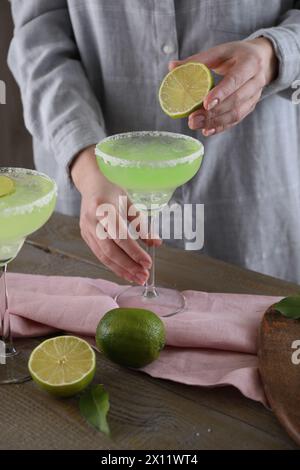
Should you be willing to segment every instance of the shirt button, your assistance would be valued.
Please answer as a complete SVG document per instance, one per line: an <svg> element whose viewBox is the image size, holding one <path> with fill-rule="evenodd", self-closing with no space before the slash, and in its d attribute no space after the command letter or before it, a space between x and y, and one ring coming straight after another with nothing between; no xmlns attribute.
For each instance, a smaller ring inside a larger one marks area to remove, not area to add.
<svg viewBox="0 0 300 470"><path fill-rule="evenodd" d="M175 47L171 44L164 44L162 48L162 49L165 55L166 54L171 54L175 52Z"/></svg>

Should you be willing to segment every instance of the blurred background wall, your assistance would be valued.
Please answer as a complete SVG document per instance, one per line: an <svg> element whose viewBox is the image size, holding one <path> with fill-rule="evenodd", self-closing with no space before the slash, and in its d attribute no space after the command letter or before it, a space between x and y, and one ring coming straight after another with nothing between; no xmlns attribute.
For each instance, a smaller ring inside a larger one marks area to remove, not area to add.
<svg viewBox="0 0 300 470"><path fill-rule="evenodd" d="M6 104L0 104L0 166L17 166L33 168L32 149L32 145L31 138L25 128L19 90L7 66L7 55L9 46L13 32L13 24L10 12L10 5L8 0L0 0L0 80L5 82L6 86Z"/></svg>

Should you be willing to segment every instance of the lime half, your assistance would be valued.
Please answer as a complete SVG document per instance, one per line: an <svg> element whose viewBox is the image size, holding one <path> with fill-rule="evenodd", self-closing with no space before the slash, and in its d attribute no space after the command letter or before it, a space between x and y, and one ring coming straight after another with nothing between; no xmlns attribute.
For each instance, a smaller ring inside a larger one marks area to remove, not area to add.
<svg viewBox="0 0 300 470"><path fill-rule="evenodd" d="M189 62L177 67L167 74L161 84L159 91L159 100L161 107L166 114L172 118L181 118L186 117L201 106L205 98L214 85L214 81L211 72L204 64L196 62Z"/></svg>
<svg viewBox="0 0 300 470"><path fill-rule="evenodd" d="M10 178L6 176L2 175L0 175L0 197L2 197L10 194L14 192L15 190L15 182Z"/></svg>
<svg viewBox="0 0 300 470"><path fill-rule="evenodd" d="M34 381L43 389L54 395L65 397L74 395L84 389L92 380L95 374L96 362L95 353L89 344L85 341L79 338L72 336L60 336L46 340L36 347L31 354L28 365L30 373Z"/></svg>

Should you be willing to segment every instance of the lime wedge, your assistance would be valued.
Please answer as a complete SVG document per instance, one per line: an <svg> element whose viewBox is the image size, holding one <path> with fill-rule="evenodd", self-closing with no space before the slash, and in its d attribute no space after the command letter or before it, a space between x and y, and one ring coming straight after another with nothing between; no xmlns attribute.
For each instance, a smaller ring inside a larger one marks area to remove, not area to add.
<svg viewBox="0 0 300 470"><path fill-rule="evenodd" d="M43 389L54 395L65 397L74 395L84 389L92 380L95 374L96 362L95 353L89 344L85 341L79 338L72 336L59 336L45 341L35 348L31 354L28 365L30 373L34 381Z"/></svg>
<svg viewBox="0 0 300 470"><path fill-rule="evenodd" d="M159 91L159 101L162 109L170 118L181 118L186 117L201 106L205 98L214 85L213 77L210 70L203 64L196 62L190 62L177 67L167 74L161 84Z"/></svg>
<svg viewBox="0 0 300 470"><path fill-rule="evenodd" d="M6 196L14 192L15 190L15 182L10 178L6 176L2 175L0 175L0 197Z"/></svg>

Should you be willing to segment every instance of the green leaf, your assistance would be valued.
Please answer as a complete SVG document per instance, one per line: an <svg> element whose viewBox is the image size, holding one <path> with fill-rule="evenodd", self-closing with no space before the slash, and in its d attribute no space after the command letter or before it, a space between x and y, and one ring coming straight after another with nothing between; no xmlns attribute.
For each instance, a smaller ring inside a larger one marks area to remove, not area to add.
<svg viewBox="0 0 300 470"><path fill-rule="evenodd" d="M80 411L83 417L92 425L100 431L109 436L110 432L109 426L107 420L107 414L109 410L109 395L104 389L103 385L94 385L86 390L80 397L79 405Z"/></svg>
<svg viewBox="0 0 300 470"><path fill-rule="evenodd" d="M300 295L298 296L293 296L287 297L281 300L281 301L274 305L275 310L285 316L289 318L296 319L300 319Z"/></svg>

